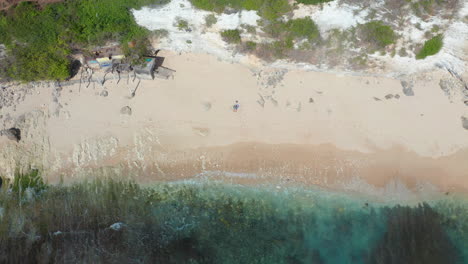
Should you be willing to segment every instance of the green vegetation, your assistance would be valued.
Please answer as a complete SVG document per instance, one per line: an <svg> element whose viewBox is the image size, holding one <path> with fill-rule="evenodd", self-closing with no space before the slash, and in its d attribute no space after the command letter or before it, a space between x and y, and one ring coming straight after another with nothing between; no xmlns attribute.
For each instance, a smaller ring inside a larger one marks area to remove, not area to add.
<svg viewBox="0 0 468 264"><path fill-rule="evenodd" d="M245 47L247 51L254 51L256 49L257 45L257 43L252 41L248 41L245 43Z"/></svg>
<svg viewBox="0 0 468 264"><path fill-rule="evenodd" d="M416 56L416 59L423 59L427 57L427 56L431 56L437 54L441 49L443 45L443 35L438 35L426 41L421 49Z"/></svg>
<svg viewBox="0 0 468 264"><path fill-rule="evenodd" d="M35 169L30 171L27 173L20 173L18 170L15 174L13 182L11 186L12 191L22 197L28 189L33 193L37 194L45 190L47 186L43 181L42 177L39 173L39 170Z"/></svg>
<svg viewBox="0 0 468 264"><path fill-rule="evenodd" d="M256 27L251 25L246 24L242 24L241 27L247 31L248 33L252 34L256 34Z"/></svg>
<svg viewBox="0 0 468 264"><path fill-rule="evenodd" d="M189 30L189 25L187 21L180 18L177 18L176 20L176 24L177 28L181 31L185 31Z"/></svg>
<svg viewBox="0 0 468 264"><path fill-rule="evenodd" d="M289 36L296 39L308 39L309 41L313 41L317 40L320 36L320 34L317 26L313 20L309 17L305 17L307 18L303 18L290 20L286 23L286 27L285 29L289 32Z"/></svg>
<svg viewBox="0 0 468 264"><path fill-rule="evenodd" d="M130 40L145 39L150 33L137 25L129 9L151 4L161 4L168 0L77 0L47 5L41 9L33 3L27 2L22 3L6 12L0 13L0 43L6 44L8 53L7 61L1 63L0 74L11 79L26 81L43 80L64 80L70 75L70 56L73 51L103 44L107 41L119 41L125 46Z"/></svg>
<svg viewBox="0 0 468 264"><path fill-rule="evenodd" d="M382 49L391 44L396 43L397 36L393 30L390 26L384 24L380 21L372 21L365 24L359 25L360 34L363 40L370 45L377 49Z"/></svg>
<svg viewBox="0 0 468 264"><path fill-rule="evenodd" d="M459 8L459 0L416 0L414 1L410 1L411 5L411 9L413 10L414 14L424 19L426 19L431 16L435 15L439 12L443 10L448 14L453 13Z"/></svg>
<svg viewBox="0 0 468 264"><path fill-rule="evenodd" d="M212 11L220 13L224 11L227 8L231 8L241 10L254 10L258 11L259 15L266 19L271 20L277 19L277 18L291 10L291 8L287 0L190 0L193 5L197 8L209 11Z"/></svg>
<svg viewBox="0 0 468 264"><path fill-rule="evenodd" d="M242 43L241 42L240 30L236 29L233 30L225 30L220 33L223 40L229 43L236 44Z"/></svg>
<svg viewBox="0 0 468 264"><path fill-rule="evenodd" d="M298 3L302 3L308 5L315 5L324 3L329 2L334 0L297 0Z"/></svg>
<svg viewBox="0 0 468 264"><path fill-rule="evenodd" d="M305 18L297 19L293 19L286 22L284 21L274 21L269 23L264 27L264 31L277 40L273 42L261 44L256 55L268 60L271 60L284 57L288 51L293 50L295 42L301 42L300 47L310 49L312 48L312 44L316 44L320 39L320 33L317 26L311 18L307 17ZM305 40L308 42L303 42Z"/></svg>
<svg viewBox="0 0 468 264"><path fill-rule="evenodd" d="M217 19L215 15L213 14L208 14L210 15L205 16L205 23L208 28L217 23Z"/></svg>
<svg viewBox="0 0 468 264"><path fill-rule="evenodd" d="M306 39L310 41L317 41L320 37L320 33L316 24L310 17L305 17L307 18L293 19L286 22L282 21L277 21L270 23L264 28L265 32L275 38L283 40L301 40Z"/></svg>

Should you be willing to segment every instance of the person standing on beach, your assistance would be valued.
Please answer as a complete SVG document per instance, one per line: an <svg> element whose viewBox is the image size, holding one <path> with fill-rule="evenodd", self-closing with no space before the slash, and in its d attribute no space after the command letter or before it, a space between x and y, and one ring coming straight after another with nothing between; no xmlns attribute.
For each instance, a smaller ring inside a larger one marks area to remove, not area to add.
<svg viewBox="0 0 468 264"><path fill-rule="evenodd" d="M237 112L240 106L239 102L237 101L239 100L236 100L234 105L233 106L233 112Z"/></svg>

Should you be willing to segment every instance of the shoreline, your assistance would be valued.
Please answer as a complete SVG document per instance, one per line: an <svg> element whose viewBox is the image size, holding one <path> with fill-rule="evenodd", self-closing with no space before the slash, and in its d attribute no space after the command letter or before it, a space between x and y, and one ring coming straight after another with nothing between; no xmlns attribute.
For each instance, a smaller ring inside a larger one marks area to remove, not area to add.
<svg viewBox="0 0 468 264"><path fill-rule="evenodd" d="M162 50L166 66L177 71L173 79L148 81L142 80L135 97L130 96L139 81L119 82L110 78L103 86L96 83L87 88L76 85L58 87L25 85L16 87L20 100L0 110L2 129L20 127L23 137L18 143L0 136L0 174L11 176L16 166L32 166L42 169L49 180L63 175L72 179L93 170L108 166L108 173L135 175L147 175L140 180L178 180L218 171L255 174L262 183L311 185L345 191L349 190L378 196L382 194L409 196L413 194L455 192L468 193L468 166L463 161L468 159L468 131L462 127L460 116L468 116L468 110L459 98L457 80L445 71L439 70L408 76L405 86L396 78L337 75L329 73L247 66L223 62L210 55L194 54L177 54ZM233 114L231 107L237 99L240 103L239 112ZM439 87L441 82L450 84L448 92ZM131 115L121 113L121 109L128 106L131 110ZM237 177L237 181L249 183L252 179ZM327 172L327 167L335 169L336 173Z"/></svg>

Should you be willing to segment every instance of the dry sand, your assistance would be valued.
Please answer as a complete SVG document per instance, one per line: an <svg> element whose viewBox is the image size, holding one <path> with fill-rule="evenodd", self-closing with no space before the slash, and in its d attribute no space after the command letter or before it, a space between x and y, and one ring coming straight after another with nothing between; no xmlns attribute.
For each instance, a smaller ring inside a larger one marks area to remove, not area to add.
<svg viewBox="0 0 468 264"><path fill-rule="evenodd" d="M293 71L222 62L209 55L161 53L166 58L165 66L177 70L173 80L142 81L133 99L129 97L137 83L123 79L118 85L113 79L103 85L93 84L87 89L82 85L64 86L56 103L51 95L54 88L38 88L12 111L12 107L2 109L2 114L10 114L13 120L32 111L46 115L35 119L34 125L23 126L24 139L17 143L1 138L0 143L4 151L0 164L4 174L12 171L7 149L24 149L35 158L28 161L46 171L49 178L77 176L94 171L135 175L141 180L221 179L238 183L271 183L280 185L318 185L335 189L355 191L379 195L397 195L404 196L424 192L468 191L468 131L462 127L461 116L468 116L468 108L454 95L449 99L439 85L441 79L453 78L442 70L404 77L413 84L414 97L403 95L400 80L380 77L369 77L300 71ZM119 110L125 106L131 106L132 115L122 115ZM237 99L241 106L237 113L232 111L232 106ZM107 98L97 95L103 90L109 91ZM62 107L55 116L58 103ZM33 127L34 133L24 131Z"/></svg>

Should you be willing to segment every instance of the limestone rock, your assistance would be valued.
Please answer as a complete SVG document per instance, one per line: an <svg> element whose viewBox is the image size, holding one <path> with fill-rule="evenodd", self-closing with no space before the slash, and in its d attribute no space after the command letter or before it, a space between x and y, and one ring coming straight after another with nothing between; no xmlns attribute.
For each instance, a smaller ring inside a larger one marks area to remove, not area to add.
<svg viewBox="0 0 468 264"><path fill-rule="evenodd" d="M5 136L9 139L18 142L21 140L21 130L15 127L12 128L8 129L7 129L0 131L0 135L4 135Z"/></svg>
<svg viewBox="0 0 468 264"><path fill-rule="evenodd" d="M463 129L464 127L467 131L468 129L468 118L463 116L461 118Z"/></svg>
<svg viewBox="0 0 468 264"><path fill-rule="evenodd" d="M414 96L414 92L412 88L413 88L414 84L412 82L402 81L401 80L401 85L403 89L403 91L402 89L404 95L409 96Z"/></svg>
<svg viewBox="0 0 468 264"><path fill-rule="evenodd" d="M105 97L109 96L108 95L108 91L107 90L103 90L100 94L100 96Z"/></svg>

